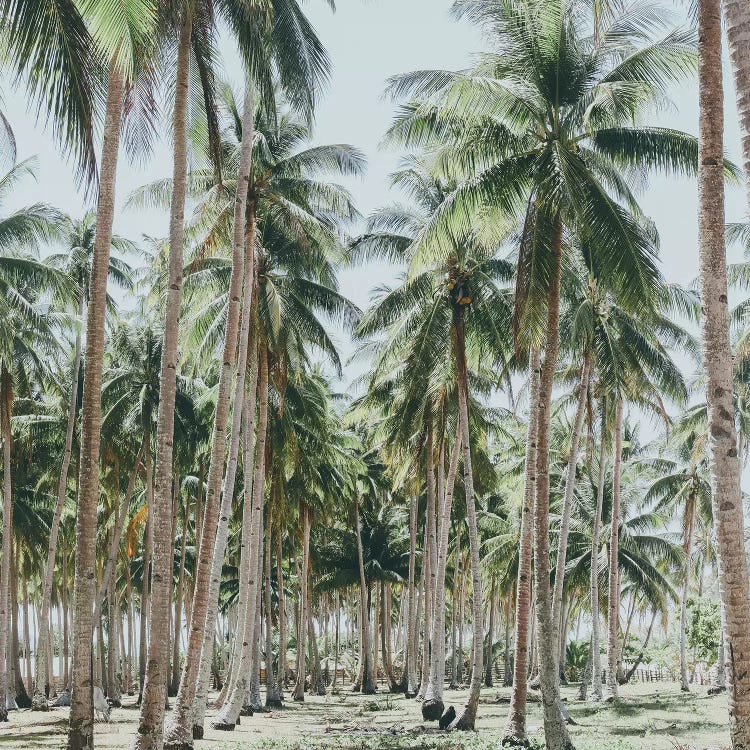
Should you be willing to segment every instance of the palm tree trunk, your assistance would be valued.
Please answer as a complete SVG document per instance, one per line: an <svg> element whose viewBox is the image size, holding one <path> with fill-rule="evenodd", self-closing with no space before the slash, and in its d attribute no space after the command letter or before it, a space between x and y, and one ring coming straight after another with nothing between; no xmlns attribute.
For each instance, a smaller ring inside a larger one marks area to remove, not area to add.
<svg viewBox="0 0 750 750"><path fill-rule="evenodd" d="M159 403L157 422L154 506L151 514L154 540L149 624L151 632L160 636L149 639L147 665L137 734L132 746L134 750L161 750L164 732L164 714L169 673L169 638L163 637L169 627L173 562L172 503L173 441L179 328L183 275L184 217L187 181L187 116L192 17L186 10L180 26L177 50L176 87L173 121L173 184L171 201L168 268L169 280L167 291L161 365ZM226 387L222 389L222 382L227 380L226 369L231 374L234 352L233 348L230 356L224 353L217 402L214 435L218 424L220 437L224 436L227 404ZM182 747L181 736L176 745L176 725L190 729L189 721L179 721L184 717L185 695L179 696L168 735L168 746ZM190 654L187 658L179 693L183 692L183 683L194 684L193 672L197 669L198 653ZM205 595L197 584L196 606L195 629L200 631L205 615ZM210 483L215 474L210 474L206 513L215 524L216 487ZM230 292L230 310L227 326L227 332L232 330L232 310L237 307L238 290L233 287ZM206 562L197 560L198 581L205 577ZM221 459L223 468L223 443L221 439Z"/></svg>
<svg viewBox="0 0 750 750"><path fill-rule="evenodd" d="M537 626L538 634L539 668L543 707L546 743L548 750L566 750L572 746L560 709L557 670L557 640L552 619L549 567L550 433L552 390L559 349L559 319L562 242L563 231L561 218L557 216L554 220L552 244L553 271L548 293L547 339L545 346L545 355L540 377L537 435L537 474L535 508L534 583Z"/></svg>
<svg viewBox="0 0 750 750"><path fill-rule="evenodd" d="M522 744L526 742L526 725L527 675L529 656L529 634L531 603L531 561L533 530L533 507L536 484L537 415L540 381L540 353L538 348L531 347L529 363L529 419L527 437L524 492L521 518L518 577L516 587L516 616L514 640L514 661L513 684L510 708L504 734L506 744Z"/></svg>
<svg viewBox="0 0 750 750"><path fill-rule="evenodd" d="M54 571L60 522L65 503L69 468L71 463L73 438L77 411L77 398L82 347L81 342L81 333L79 327L76 337L71 389L71 399L69 404L65 446L58 484L57 500L52 522L47 557L42 584L42 595L40 629L37 635L35 673L35 687L32 702L32 710L48 710L47 693L49 687L45 680L47 643L49 638L49 629L48 624ZM84 324L85 290L79 289L78 316L80 326Z"/></svg>
<svg viewBox="0 0 750 750"><path fill-rule="evenodd" d="M612 510L609 552L608 653L607 681L609 693L614 700L618 697L617 669L619 660L619 622L620 600L619 565L619 533L622 455L623 407L622 400L618 399L616 406L615 438L613 474Z"/></svg>
<svg viewBox="0 0 750 750"><path fill-rule="evenodd" d="M264 577L265 581L264 596L265 622L265 658L266 680L266 697L265 704L267 708L280 708L282 704L279 693L277 680L274 675L273 664L273 633L272 628L273 622L272 613L271 580L271 537L273 525L270 509L267 515L267 529L264 553Z"/></svg>
<svg viewBox="0 0 750 750"><path fill-rule="evenodd" d="M250 521L250 532L247 537L243 534L240 566L246 565L247 585L247 597L244 612L240 612L239 626L242 630L242 642L235 674L236 678L228 700L211 725L216 729L231 731L236 726L246 696L252 660L252 645L257 633L256 626L257 593L260 582L258 574L258 553L263 529L260 525L264 492L267 426L268 418L268 366L266 342L261 339L258 343L258 365L259 375L258 398L258 425L256 441L256 453L251 494L249 480L245 485L245 498L252 497L252 506L250 518L243 517L243 523ZM245 429L246 449L246 460L251 451L251 434ZM250 426L247 414L245 428ZM245 469L249 474L249 467L246 461Z"/></svg>
<svg viewBox="0 0 750 750"><path fill-rule="evenodd" d="M10 616L9 608L10 602L9 594L12 533L12 512L13 514L11 475L11 415L13 399L11 377L4 364L0 362L0 417L2 421L3 455L3 522L2 545L2 561L0 565L0 721L4 722L8 720L7 701L11 690L8 677L8 666L10 662L10 652L8 640ZM46 673L43 677L46 683Z"/></svg>
<svg viewBox="0 0 750 750"><path fill-rule="evenodd" d="M287 630L283 570L283 539L282 518L280 513L278 517L276 543L277 541L276 560L277 594L278 602L279 642L278 679L278 690L279 700L283 700L287 666L286 656L287 648Z"/></svg>
<svg viewBox="0 0 750 750"><path fill-rule="evenodd" d="M247 186L251 166L255 108L252 87L248 82L246 86L243 108L241 152L233 220L233 251L239 265L237 270L243 290L237 362L237 373L234 392L229 454L224 485L224 489L212 564L204 638L198 675L193 722L193 738L202 738L212 653L213 633L217 616L222 565L227 545L229 522L234 495L236 471L238 463L243 405L251 324L256 303L254 292L255 268L255 233L254 208L250 206L250 217L246 224L248 191ZM252 419L255 419L255 382L251 382ZM257 379L257 359L253 354L251 368Z"/></svg>
<svg viewBox="0 0 750 750"><path fill-rule="evenodd" d="M408 586L407 633L406 663L405 668L408 675L406 697L412 697L416 696L418 689L417 656L418 644L418 626L417 595L415 582L418 497L413 494L410 501L409 530L410 540Z"/></svg>
<svg viewBox="0 0 750 750"><path fill-rule="evenodd" d="M148 639L148 615L150 604L150 588L153 542L154 502L154 491L150 433L149 429L150 419L147 419L144 434L144 440L148 446L145 457L147 510L146 524L144 530L143 553L143 561L140 604L139 637L139 685L138 704L141 705L145 681Z"/></svg>
<svg viewBox="0 0 750 750"><path fill-rule="evenodd" d="M472 669L468 697L461 713L454 721L450 727L465 730L474 730L481 688L483 655L483 604L480 555L472 467L468 405L469 399L463 308L457 305L454 309L453 325L454 345L457 373L459 422L462 435L462 442L467 526L468 526L472 578L472 624L473 628L472 645Z"/></svg>
<svg viewBox="0 0 750 750"><path fill-rule="evenodd" d="M492 672L493 662L493 648L495 632L496 602L496 582L493 576L490 593L489 604L489 617L487 639L487 657L485 663L484 685L487 687L494 687L494 681Z"/></svg>
<svg viewBox="0 0 750 750"><path fill-rule="evenodd" d="M590 592L591 619L592 617L591 652L592 700L597 701L602 699L601 659L600 652L599 584L598 561L603 508L606 455L606 401L602 399L601 407L602 413L600 443L599 468L597 491L597 504L592 535Z"/></svg>
<svg viewBox="0 0 750 750"><path fill-rule="evenodd" d="M575 487L578 452L585 414L591 365L590 358L587 354L585 360L581 379L578 403L571 439L570 452L568 460L565 489L560 523L554 581L552 612L552 618L556 636L559 644L560 636L562 600L568 539L570 523L573 507L573 499ZM559 645L556 654L560 651Z"/></svg>
<svg viewBox="0 0 750 750"><path fill-rule="evenodd" d="M175 696L179 687L180 669L180 644L182 629L183 596L185 572L185 560L189 511L190 502L188 497L185 502L181 533L180 562L174 607L174 635L172 659L172 665L171 682L169 692Z"/></svg>
<svg viewBox="0 0 750 750"><path fill-rule="evenodd" d="M109 584L107 597L108 603L108 646L107 663L108 671L107 678L108 688L107 697L114 707L121 707L121 693L119 684L117 680L117 670L119 663L119 641L118 637L119 609L114 578L112 578Z"/></svg>
<svg viewBox="0 0 750 750"><path fill-rule="evenodd" d="M453 577L453 582L451 600L451 676L450 689L457 689L459 685L458 665L459 661L457 651L457 610L459 606L460 558L460 539L461 525L458 523L456 531Z"/></svg>
<svg viewBox="0 0 750 750"><path fill-rule="evenodd" d="M687 602L689 590L690 570L690 555L692 547L693 528L695 515L695 495L690 495L685 504L685 516L683 524L683 543L684 565L681 585L680 600L680 659L681 691L690 692L689 683L687 657Z"/></svg>
<svg viewBox="0 0 750 750"><path fill-rule="evenodd" d="M702 313L701 324L709 424L713 514L717 546L720 590L725 613L728 662L728 703L731 739L734 750L747 750L750 746L750 599L748 595L748 573L745 556L740 476L733 398L733 366L729 335L729 321L724 230L725 212L723 158L724 103L722 73L720 0L700 0L698 10L699 40L699 89L700 111L699 142L699 242ZM746 162L750 146L747 123L748 89L745 72L748 63L747 56L740 60L747 42L746 24L736 22L747 17L747 8L739 0L726 2L732 56L737 62L738 96L742 97L740 114L743 119L743 141Z"/></svg>
<svg viewBox="0 0 750 750"><path fill-rule="evenodd" d="M373 694L377 692L377 687L374 681L371 642L370 638L371 630L369 615L370 604L369 599L369 588L365 574L360 524L359 501L355 499L354 511L355 534L356 538L360 583L362 656L363 673L361 690L363 694Z"/></svg>
<svg viewBox="0 0 750 750"><path fill-rule="evenodd" d="M729 51L733 69L738 112L740 123L740 131L744 165L747 184L747 196L750 203L750 9L744 0L723 0L724 12Z"/></svg>
<svg viewBox="0 0 750 750"><path fill-rule="evenodd" d="M462 439L459 425L453 447L445 491L445 497L441 499L440 534L437 559L437 572L434 580L436 588L431 640L432 645L429 678L422 709L423 720L436 721L442 716L444 707L442 698L445 675L445 579L448 551L448 540L454 490Z"/></svg>
<svg viewBox="0 0 750 750"><path fill-rule="evenodd" d="M86 325L86 346L82 405L78 492L76 511L76 544L73 611L73 657L71 705L69 719L68 750L83 750L93 745L93 689L91 681L91 653L93 604L95 596L96 510L99 497L99 460L101 421L101 396L108 272L115 204L115 187L124 95L124 75L113 59L109 72L94 246L89 295L89 306Z"/></svg>
<svg viewBox="0 0 750 750"><path fill-rule="evenodd" d="M310 531L311 521L309 508L303 503L300 508L303 531L302 568L300 574L300 581L299 586L300 594L296 658L296 680L292 696L294 701L304 701L306 674L306 662L305 658L307 623L308 593L308 578Z"/></svg>

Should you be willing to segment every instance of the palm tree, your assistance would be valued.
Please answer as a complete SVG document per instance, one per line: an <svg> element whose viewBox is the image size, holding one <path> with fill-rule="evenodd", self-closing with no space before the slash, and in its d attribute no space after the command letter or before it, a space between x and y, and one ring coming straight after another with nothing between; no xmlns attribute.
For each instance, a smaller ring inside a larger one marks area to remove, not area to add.
<svg viewBox="0 0 750 750"><path fill-rule="evenodd" d="M484 0L466 0L456 4L456 12L490 32L497 48L469 73L421 72L395 78L390 91L417 98L405 106L389 134L392 140L439 149L446 169L464 178L424 235L422 252L445 252L446 229L454 236L469 231L477 216L501 206L514 213L525 211L530 198L534 207L533 237L520 256L519 330L529 326L548 331L541 376L537 452L536 597L547 742L555 750L571 746L557 709L556 668L547 568L549 487L549 422L551 395L559 342L560 277L566 232L586 239L593 261L624 305L638 304L658 280L650 235L637 219L637 203L619 169L633 165L696 172L697 140L679 132L636 126L656 92L688 71L694 65L694 36L689 32L672 32L665 40L650 42L648 26L636 39L602 33L599 43L587 46L572 3L562 2L489 3ZM618 97L598 97L603 90L618 90ZM629 90L625 108L614 105Z"/></svg>
<svg viewBox="0 0 750 750"><path fill-rule="evenodd" d="M0 340L0 388L2 394L3 484L3 559L0 571L0 700L0 720L7 720L6 698L7 684L6 664L10 662L7 652L8 616L11 551L12 507L11 446L11 417L14 401L14 387L26 369L44 370L43 354L56 349L55 330L59 322L54 311L46 312L40 307L39 298L47 288L70 299L72 285L63 274L27 255L18 255L18 249L49 241L54 235L61 218L58 214L42 204L36 204L0 218L0 297L1 313L5 322ZM34 161L26 161L13 166L0 180L0 201L5 200L18 181L33 174Z"/></svg>
<svg viewBox="0 0 750 750"><path fill-rule="evenodd" d="M713 514L716 536L721 597L725 616L727 641L733 657L730 661L728 695L731 740L734 748L750 748L750 637L746 625L750 620L750 601L742 530L744 522L740 490L740 470L734 412L732 375L733 369L730 342L725 238L723 229L725 205L724 195L723 146L724 103L721 52L721 8L718 0L701 0L698 5L699 47L700 156L699 183L699 237L700 287L702 306L701 328L708 411Z"/></svg>
<svg viewBox="0 0 750 750"><path fill-rule="evenodd" d="M47 649L49 615L59 527L66 499L68 472L72 455L73 436L77 415L79 378L82 348L81 343L81 330L85 323L86 310L89 300L90 279L96 229L95 215L90 212L77 222L67 217L61 228L62 240L66 249L65 254L55 254L48 257L47 263L61 270L74 280L76 286L78 327L76 331L65 444L57 491L57 502L51 526L47 559L42 585L42 598L37 637L35 667L35 686L32 710L47 710ZM113 258L109 258L109 275L122 289L132 288L131 270L126 262ZM132 252L134 246L123 238L112 236L112 245L122 253Z"/></svg>

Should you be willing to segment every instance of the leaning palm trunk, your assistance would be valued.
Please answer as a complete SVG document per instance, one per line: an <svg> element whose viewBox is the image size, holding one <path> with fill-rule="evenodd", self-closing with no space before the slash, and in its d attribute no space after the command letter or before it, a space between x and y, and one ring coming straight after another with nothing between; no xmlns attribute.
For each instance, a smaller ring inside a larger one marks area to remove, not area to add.
<svg viewBox="0 0 750 750"><path fill-rule="evenodd" d="M438 542L437 568L434 613L432 624L430 672L424 701L422 705L423 719L435 721L441 717L444 707L442 698L445 675L445 579L448 551L448 540L453 497L461 446L461 433L459 425L452 452L445 492L445 497L441 499L440 535Z"/></svg>
<svg viewBox="0 0 750 750"><path fill-rule="evenodd" d="M363 694L373 694L377 692L377 687L374 680L371 641L371 628L369 616L369 588L365 575L359 513L359 502L357 498L354 505L355 521L355 531L359 569L360 587L361 644L362 658L362 680L361 689Z"/></svg>
<svg viewBox="0 0 750 750"><path fill-rule="evenodd" d="M537 412L540 380L540 353L538 348L534 347L530 350L529 371L529 420L527 438L525 481L521 520L518 576L516 588L516 611L513 684L510 709L504 733L504 743L522 745L526 743L526 704L528 687L527 678L529 650L529 633L531 602L531 562L533 527L533 507L536 483Z"/></svg>
<svg viewBox="0 0 750 750"><path fill-rule="evenodd" d="M699 190L700 198L699 235L702 312L702 334L709 420L713 515L718 549L719 581L725 621L730 728L733 749L745 750L750 747L750 602L748 598L748 574L743 551L743 517L740 486L741 467L736 446L732 381L732 355L730 346L725 247L722 227L725 208L722 166L723 144L723 93L721 51L721 23L719 0L703 0L699 5L699 71L700 103ZM750 11L745 0L724 0L730 56L733 63L748 196L750 201Z"/></svg>
<svg viewBox="0 0 750 750"><path fill-rule="evenodd" d="M169 673L169 639L163 635L169 632L170 606L173 562L172 509L173 486L173 443L179 327L183 277L184 214L187 183L187 115L192 25L191 14L186 11L180 27L177 51L176 88L173 122L173 181L170 216L168 275L169 281L166 297L156 441L156 459L153 508L149 510L153 541L152 574L149 612L142 612L142 616L149 616L150 632L157 636L149 639L145 681L143 687L138 731L132 746L140 750L161 749L163 741L165 703ZM217 417L223 405L220 382L217 410ZM202 567L198 561L199 576ZM227 358L225 354L223 376Z"/></svg>
<svg viewBox="0 0 750 750"><path fill-rule="evenodd" d="M258 344L259 393L258 424L252 491L252 508L250 532L247 538L243 533L241 557L241 566L246 565L248 579L245 611L239 613L239 626L242 630L242 640L235 672L236 676L229 698L212 723L215 729L230 731L236 726L246 696L252 659L252 644L256 634L256 615L258 587L260 583L258 572L258 552L262 530L260 523L264 491L265 469L265 450L268 415L268 366L266 342L261 340ZM246 505L250 495L246 486ZM246 434L246 440L251 436Z"/></svg>
<svg viewBox="0 0 750 750"><path fill-rule="evenodd" d="M77 400L81 355L81 333L79 328L75 338L75 350L72 376L71 399L69 403L65 445L58 485L57 500L50 532L48 551L42 586L42 599L36 648L35 675L35 684L31 710L48 710L47 694L49 686L46 677L46 654L48 649L49 631L49 617L53 579L57 550L60 521L65 504L77 408ZM78 317L80 326L83 324L85 304L85 289L79 289Z"/></svg>
<svg viewBox="0 0 750 750"><path fill-rule="evenodd" d="M0 365L0 420L2 424L3 456L3 505L2 562L0 566L0 721L4 722L8 720L8 703L13 697L13 690L9 679L8 668L11 663L11 650L9 646L10 618L10 597L9 593L11 573L12 539L12 515L13 511L12 498L11 471L11 414L13 401L11 376L4 365ZM46 673L43 677L46 683Z"/></svg>
<svg viewBox="0 0 750 750"><path fill-rule="evenodd" d="M620 600L619 565L619 533L622 454L623 407L621 398L616 406L615 438L613 476L612 508L609 553L608 648L607 685L611 698L616 699L618 695L618 685L617 676L619 657L619 622Z"/></svg>
<svg viewBox="0 0 750 750"><path fill-rule="evenodd" d="M91 646L93 625L92 615L95 594L96 510L99 497L99 459L101 424L101 394L107 293L106 289L115 205L115 187L124 94L124 76L118 65L113 60L109 72L96 225L86 330L86 345L81 420L78 496L76 510L76 544L73 613L73 659L71 704L69 720L68 750L82 750L93 745L93 703Z"/></svg>
<svg viewBox="0 0 750 750"><path fill-rule="evenodd" d="M552 620L549 566L550 434L552 392L559 347L559 319L562 242L562 220L558 215L554 220L552 244L553 271L548 293L547 336L544 361L541 369L538 410L537 441L537 480L536 485L534 537L534 584L540 683L544 713L545 738L547 750L566 750L572 746L560 709L555 630Z"/></svg>
<svg viewBox="0 0 750 750"><path fill-rule="evenodd" d="M240 264L238 270L242 287L241 318L230 439L230 447L210 576L208 603L196 690L192 731L194 739L202 738L211 661L213 653L213 639L218 610L219 591L223 562L226 549L239 453L252 310L255 303L254 287L255 226L252 218L248 221L246 230L247 184L251 167L253 137L254 103L251 86L246 84L242 126L241 152L233 220L233 254ZM255 412L255 383L251 382L252 420ZM253 356L253 371L257 377L257 358Z"/></svg>
<svg viewBox="0 0 750 750"><path fill-rule="evenodd" d="M406 697L412 697L416 696L418 689L417 658L418 640L418 628L417 595L415 582L416 566L416 548L418 499L416 495L412 495L410 503L409 528L410 540L408 583L407 630L405 668L407 675L407 682Z"/></svg>
<svg viewBox="0 0 750 750"><path fill-rule="evenodd" d="M591 367L590 358L587 354L581 379L579 396L575 420L571 437L570 452L567 465L566 481L560 522L557 553L555 569L552 611L552 617L557 643L556 653L560 653L562 647L561 638L561 616L566 557L570 524L572 514L579 444L585 416L589 379Z"/></svg>
<svg viewBox="0 0 750 750"><path fill-rule="evenodd" d="M604 488L606 445L606 420L605 416L606 404L602 399L602 420L600 440L599 470L597 492L597 503L592 536L591 560L590 595L591 616L592 620L591 651L592 700L597 701L602 699L602 689L600 643L599 600L599 573L598 564L604 493Z"/></svg>
<svg viewBox="0 0 750 750"><path fill-rule="evenodd" d="M483 656L483 604L480 555L472 469L468 404L469 399L465 339L463 307L459 305L454 308L453 326L454 344L458 385L458 401L459 421L463 454L464 488L469 539L472 580L472 614L473 622L471 679L467 699L462 711L450 726L454 729L474 730L481 688Z"/></svg>

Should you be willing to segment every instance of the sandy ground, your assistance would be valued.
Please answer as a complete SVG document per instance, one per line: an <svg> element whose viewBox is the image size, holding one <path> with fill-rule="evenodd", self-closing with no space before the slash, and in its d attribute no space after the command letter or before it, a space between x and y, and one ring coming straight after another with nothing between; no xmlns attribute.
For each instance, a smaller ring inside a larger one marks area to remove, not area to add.
<svg viewBox="0 0 750 750"><path fill-rule="evenodd" d="M484 688L476 733L445 733L422 723L419 704L400 695L380 693L375 696L363 696L344 691L323 697L308 696L304 704L288 703L283 710L248 717L231 733L208 730L205 739L196 743L196 750L238 750L245 748L296 750L339 748L343 750L471 750L498 749L508 709L509 690L505 688ZM570 711L578 726L570 727L573 740L578 750L693 750L718 749L730 745L726 725L726 701L723 696L707 697L705 688L695 688L691 694L680 694L678 685L670 683L652 683L625 687L618 705L582 703L573 700L574 688L563 689ZM46 714L21 711L11 713L9 725L0 725L0 747L16 750L50 750L65 747L68 709L57 709ZM96 748L126 749L136 728L138 713L130 698L124 707L112 711L111 723L96 723ZM530 705L528 723L530 738L543 743L540 705L536 701ZM464 691L446 691L445 704L460 707L465 696Z"/></svg>

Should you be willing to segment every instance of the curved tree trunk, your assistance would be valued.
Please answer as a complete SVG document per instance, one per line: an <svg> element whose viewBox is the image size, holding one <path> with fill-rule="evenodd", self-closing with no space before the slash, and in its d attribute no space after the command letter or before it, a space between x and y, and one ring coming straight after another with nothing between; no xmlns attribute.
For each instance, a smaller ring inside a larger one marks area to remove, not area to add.
<svg viewBox="0 0 750 750"><path fill-rule="evenodd" d="M302 567L300 574L299 588L300 592L299 611L297 626L296 669L296 681L292 695L292 699L299 702L304 701L306 674L306 661L305 657L307 626L308 590L309 547L310 539L310 529L311 523L310 512L306 504L302 503L300 508L302 517L303 534Z"/></svg>
<svg viewBox="0 0 750 750"><path fill-rule="evenodd" d="M720 0L700 0L698 9L700 126L699 131L699 231L700 287L702 306L701 325L708 411L713 513L717 545L720 591L725 613L728 662L728 704L732 745L735 750L747 750L750 746L750 599L748 595L748 573L744 548L743 513L740 485L741 468L738 455L733 396L733 365L729 334L729 320L724 229L725 213L723 159L724 102L722 77ZM736 69L745 158L748 163L750 140L748 121L748 87L744 72L749 64L746 53L747 25L736 20L747 18L747 8L741 0L729 0L726 5L731 54L738 65Z"/></svg>
<svg viewBox="0 0 750 750"><path fill-rule="evenodd" d="M246 696L250 675L252 656L252 643L256 636L256 615L258 587L260 583L258 572L258 559L259 541L263 531L260 524L264 492L265 470L265 448L267 433L268 409L268 364L266 342L261 340L258 344L258 363L259 375L258 398L258 422L252 491L252 504L250 532L247 542L243 533L241 560L241 567L246 564L247 576L247 597L245 611L239 613L239 626L242 630L242 640L235 672L236 678L228 700L211 724L216 729L231 731L236 726ZM249 494L246 483L246 505ZM251 437L246 430L246 440Z"/></svg>
<svg viewBox="0 0 750 750"><path fill-rule="evenodd" d="M618 399L616 407L615 436L613 474L612 510L609 551L608 649L607 683L610 696L615 700L618 695L618 685L617 676L619 657L619 622L620 600L619 565L619 539L622 449L623 411L622 399Z"/></svg>
<svg viewBox="0 0 750 750"><path fill-rule="evenodd" d="M448 540L453 497L461 446L461 434L459 425L452 452L445 492L445 497L441 499L440 533L437 560L437 574L434 580L436 585L432 635L431 640L432 644L429 679L424 701L422 705L422 715L425 720L437 721L442 716L444 707L442 698L445 675L445 579L448 551Z"/></svg>
<svg viewBox="0 0 750 750"><path fill-rule="evenodd" d="M462 307L454 307L453 329L458 387L458 402L459 420L462 436L462 443L467 525L468 529L472 579L472 612L473 622L471 678L466 702L461 713L450 727L465 730L474 730L481 688L483 653L483 604L480 554L473 481L468 404L469 398L463 311Z"/></svg>
<svg viewBox="0 0 750 750"><path fill-rule="evenodd" d="M76 420L80 366L82 349L81 342L81 329L79 328L75 338L75 348L71 388L71 398L68 411L65 446L58 484L57 499L51 527L47 557L42 584L41 616L39 622L39 631L37 635L35 670L35 684L31 710L48 710L47 696L49 689L46 678L47 665L45 656L48 648L49 632L49 615L60 522L65 503L75 424ZM84 326L85 290L79 289L78 313L79 325Z"/></svg>
<svg viewBox="0 0 750 750"><path fill-rule="evenodd" d="M558 215L554 220L552 244L553 270L548 293L547 339L545 346L545 356L541 371L538 409L537 442L537 474L534 522L534 582L536 617L538 630L539 672L543 706L546 746L548 750L568 750L572 745L560 709L555 629L552 621L549 567L550 433L552 390L559 349L559 319L562 242L563 231L561 219Z"/></svg>
<svg viewBox="0 0 750 750"><path fill-rule="evenodd" d="M514 659L513 688L509 713L504 733L504 743L511 745L522 745L526 743L526 704L528 687L527 678L529 655L529 635L531 604L531 561L533 534L533 506L536 488L536 469L537 419L540 379L540 350L534 347L530 350L529 369L529 418L527 440L524 493L521 517L518 577L516 587L516 618L514 640Z"/></svg>
<svg viewBox="0 0 750 750"><path fill-rule="evenodd" d="M73 612L73 655L71 705L69 719L68 750L83 750L93 745L93 708L92 661L91 657L95 592L95 565L97 518L96 511L99 495L99 460L101 421L101 397L108 273L115 205L115 187L124 94L124 75L114 62L110 65L108 85L93 257L86 328L86 345L82 404L78 491L76 511L76 543Z"/></svg>
<svg viewBox="0 0 750 750"><path fill-rule="evenodd" d="M239 270L242 287L241 317L230 438L230 446L212 563L208 596L208 605L197 681L192 729L194 739L202 738L213 648L214 633L218 610L221 575L226 550L239 454L246 374L248 367L248 349L254 352L249 340L255 305L255 233L254 206L250 206L248 220L246 224L248 183L254 134L253 125L255 107L251 88L248 84L245 93L242 128L241 155L234 211L233 236L234 256L241 258ZM257 358L254 353L249 364L251 369L250 396L250 411L253 427L255 418L255 398L257 375Z"/></svg>

